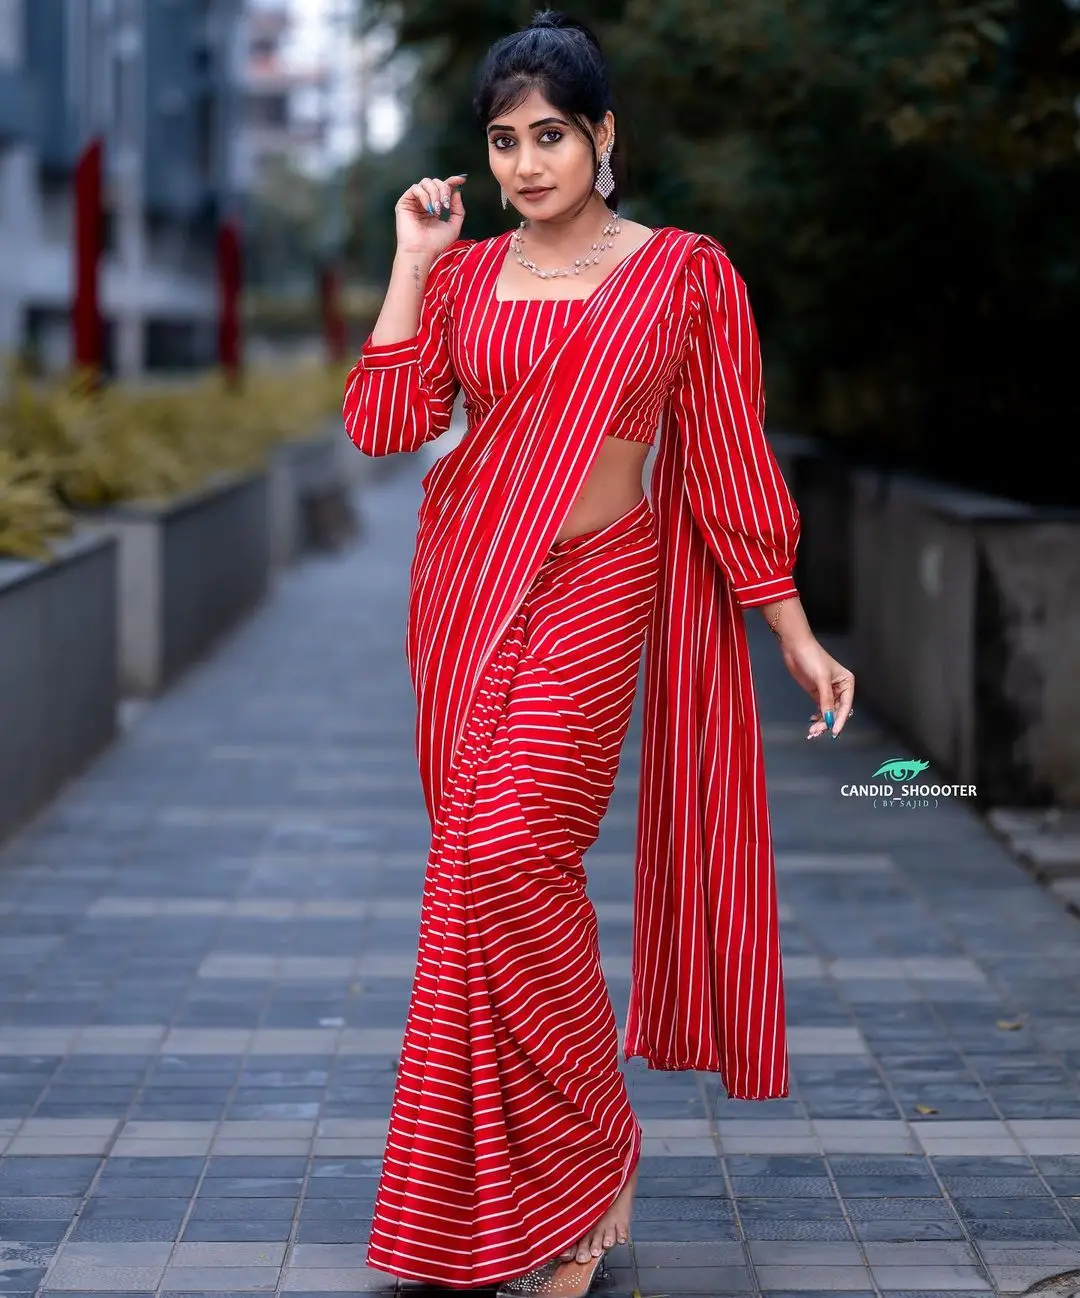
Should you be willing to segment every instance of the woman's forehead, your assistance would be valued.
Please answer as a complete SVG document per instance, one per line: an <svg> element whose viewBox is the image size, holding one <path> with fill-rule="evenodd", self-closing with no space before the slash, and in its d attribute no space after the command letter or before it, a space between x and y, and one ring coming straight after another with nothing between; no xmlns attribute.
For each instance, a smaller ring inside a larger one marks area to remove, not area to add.
<svg viewBox="0 0 1080 1298"><path fill-rule="evenodd" d="M556 117L565 118L565 114L556 109L538 89L530 89L520 102L497 113L492 120L502 122L526 125L530 122L548 117Z"/></svg>

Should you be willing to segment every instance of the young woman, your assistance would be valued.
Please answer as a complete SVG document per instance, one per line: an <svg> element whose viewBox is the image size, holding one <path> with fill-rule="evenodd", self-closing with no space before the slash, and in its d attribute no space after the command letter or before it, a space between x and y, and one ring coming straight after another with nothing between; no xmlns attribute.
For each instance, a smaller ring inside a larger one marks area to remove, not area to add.
<svg viewBox="0 0 1080 1298"><path fill-rule="evenodd" d="M647 644L631 995L623 1052L658 1069L718 1070L730 1097L762 1100L788 1094L787 1055L771 841L760 733L742 610L759 607L778 639L786 667L819 705L808 734L840 733L851 710L854 680L813 638L792 581L799 517L764 436L760 353L745 286L719 244L706 235L619 219L611 161L616 139L603 58L593 34L565 16L547 11L491 49L480 71L475 107L503 199L525 216L519 228L489 240L461 239L464 175L418 180L396 203L397 252L383 309L348 381L343 411L350 439L370 456L414 450L446 430L462 389L468 431L425 477L404 644L418 700L416 741L432 836L421 910L419 951L367 1260L374 1268L456 1289L503 1283L500 1294L584 1295L603 1270L604 1251L627 1237L642 1132L628 1101L583 865L611 795L643 648ZM643 465L660 426L650 501L642 492Z"/></svg>

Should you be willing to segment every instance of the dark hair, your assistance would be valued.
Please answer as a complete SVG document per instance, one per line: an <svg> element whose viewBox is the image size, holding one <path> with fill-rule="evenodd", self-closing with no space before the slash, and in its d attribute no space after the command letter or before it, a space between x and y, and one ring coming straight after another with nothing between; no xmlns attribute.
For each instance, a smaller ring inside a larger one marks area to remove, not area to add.
<svg viewBox="0 0 1080 1298"><path fill-rule="evenodd" d="M594 169L600 165L590 124L598 124L613 106L604 55L597 37L587 25L561 12L548 9L536 13L528 26L496 42L487 52L478 72L473 102L477 122L483 130L497 116L516 107L534 90L569 118L593 149ZM610 159L616 183L606 201L613 210L617 209L621 186L622 160L617 132Z"/></svg>

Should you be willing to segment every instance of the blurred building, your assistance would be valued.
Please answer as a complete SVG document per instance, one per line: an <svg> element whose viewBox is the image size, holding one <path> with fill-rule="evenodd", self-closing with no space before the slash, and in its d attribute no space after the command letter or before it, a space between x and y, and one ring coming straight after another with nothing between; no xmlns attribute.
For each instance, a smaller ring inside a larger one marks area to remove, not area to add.
<svg viewBox="0 0 1080 1298"><path fill-rule="evenodd" d="M69 317L72 289L73 169L83 147L97 135L104 141L107 248L101 278L109 365L128 376L149 368L206 364L214 359L217 305L215 250L218 219L234 210L248 179L241 134L245 50L243 0L0 0L0 354L25 348L50 370L65 367L70 357Z"/></svg>
<svg viewBox="0 0 1080 1298"><path fill-rule="evenodd" d="M402 56L394 63L387 62L396 44L396 31L392 23L382 23L361 35L364 0L248 0L248 51L246 80L248 139L254 177L265 176L268 162L280 158L313 177L325 178L371 148L381 150L392 147L402 131L408 83L415 72L414 61Z"/></svg>
<svg viewBox="0 0 1080 1298"><path fill-rule="evenodd" d="M317 170L312 161L321 158L326 148L328 125L328 69L320 59L305 56L292 41L295 25L294 16L286 0L252 0L247 13L247 44L245 65L246 143L253 186L257 189L276 161L307 170Z"/></svg>

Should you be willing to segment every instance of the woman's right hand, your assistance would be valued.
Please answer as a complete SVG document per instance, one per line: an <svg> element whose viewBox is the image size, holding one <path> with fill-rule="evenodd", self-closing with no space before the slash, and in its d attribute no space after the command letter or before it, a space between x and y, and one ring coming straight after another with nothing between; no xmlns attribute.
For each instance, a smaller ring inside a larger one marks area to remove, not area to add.
<svg viewBox="0 0 1080 1298"><path fill-rule="evenodd" d="M452 188L464 184L466 178L463 172L444 179L425 178L408 188L395 205L397 247L399 252L422 255L432 260L448 246L459 238L465 211L459 189ZM450 211L449 219L444 220L439 217L440 206ZM430 204L434 212L427 211Z"/></svg>

